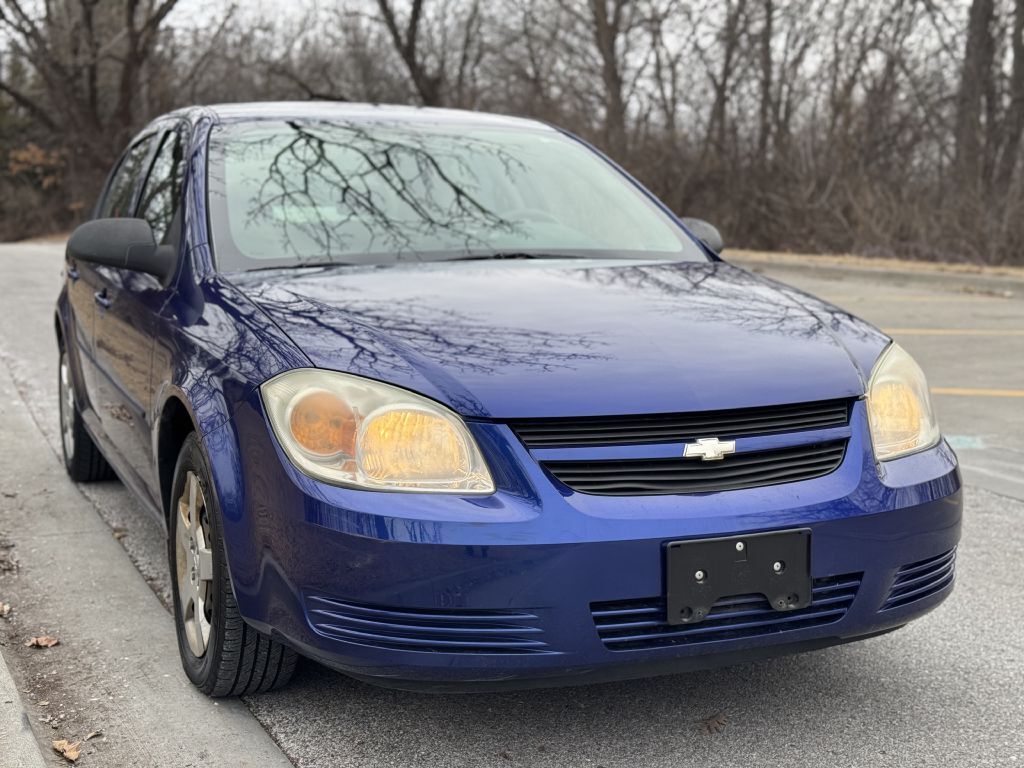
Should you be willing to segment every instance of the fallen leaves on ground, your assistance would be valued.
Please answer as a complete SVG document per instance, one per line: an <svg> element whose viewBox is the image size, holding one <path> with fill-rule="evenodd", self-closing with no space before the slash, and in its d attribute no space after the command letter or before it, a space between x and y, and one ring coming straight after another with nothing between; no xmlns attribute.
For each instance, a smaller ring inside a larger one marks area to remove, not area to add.
<svg viewBox="0 0 1024 768"><path fill-rule="evenodd" d="M71 742L66 739L56 740L52 741L52 749L70 762L74 763L79 759L81 745L93 738L102 735L102 731L94 731L89 733L86 737L76 742Z"/></svg>
<svg viewBox="0 0 1024 768"><path fill-rule="evenodd" d="M709 717L698 721L702 730L709 734L714 734L721 733L729 722L726 716L723 712L717 712Z"/></svg>
<svg viewBox="0 0 1024 768"><path fill-rule="evenodd" d="M51 741L53 750L69 761L73 763L79 759L80 752L79 748L82 742L71 742L65 739Z"/></svg>
<svg viewBox="0 0 1024 768"><path fill-rule="evenodd" d="M55 637L47 635L37 636L32 637L24 643L25 647L49 648L58 645L60 641Z"/></svg>
<svg viewBox="0 0 1024 768"><path fill-rule="evenodd" d="M2 602L0 602L0 618L6 618L10 615L12 608L10 604Z"/></svg>
<svg viewBox="0 0 1024 768"><path fill-rule="evenodd" d="M112 530L112 534L115 540L121 541L128 533L127 529L122 527L114 527Z"/></svg>

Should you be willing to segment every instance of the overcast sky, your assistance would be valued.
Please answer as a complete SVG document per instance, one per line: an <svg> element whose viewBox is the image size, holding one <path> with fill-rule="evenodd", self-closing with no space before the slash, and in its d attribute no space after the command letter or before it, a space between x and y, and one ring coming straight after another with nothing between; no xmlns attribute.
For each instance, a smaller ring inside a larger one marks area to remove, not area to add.
<svg viewBox="0 0 1024 768"><path fill-rule="evenodd" d="M318 4L315 0L244 0L234 3L229 0L179 0L169 18L173 24L208 21L221 18L225 9L233 4L238 6L239 12L243 17L250 16L256 18L269 13L291 15L300 13Z"/></svg>

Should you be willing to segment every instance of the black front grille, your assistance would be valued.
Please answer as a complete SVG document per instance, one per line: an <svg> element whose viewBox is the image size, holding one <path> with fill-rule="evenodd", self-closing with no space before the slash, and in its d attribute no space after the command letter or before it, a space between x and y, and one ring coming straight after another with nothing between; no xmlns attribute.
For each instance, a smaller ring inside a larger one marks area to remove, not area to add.
<svg viewBox="0 0 1024 768"><path fill-rule="evenodd" d="M647 495L693 493L732 490L805 480L825 475L840 467L845 453L846 440L729 455L720 461L709 462L682 458L575 461L545 461L543 466L562 483L578 492L599 495Z"/></svg>
<svg viewBox="0 0 1024 768"><path fill-rule="evenodd" d="M721 438L771 434L846 426L849 422L851 400L842 399L801 404L677 414L655 414L651 415L528 419L509 421L510 426L529 448L662 443L678 442L714 436Z"/></svg>
<svg viewBox="0 0 1024 768"><path fill-rule="evenodd" d="M818 627L836 622L843 618L854 601L861 583L861 573L814 579L811 605L806 608L783 612L775 611L764 595L743 595L724 598L716 602L704 621L688 625L670 625L665 621L666 607L664 598L655 598L597 603L591 604L591 612L600 638L608 650L624 651L765 636L781 632Z"/></svg>
<svg viewBox="0 0 1024 768"><path fill-rule="evenodd" d="M955 570L956 548L941 555L906 565L898 570L888 597L883 605L882 610L897 608L933 595L945 589L953 583L955 578Z"/></svg>

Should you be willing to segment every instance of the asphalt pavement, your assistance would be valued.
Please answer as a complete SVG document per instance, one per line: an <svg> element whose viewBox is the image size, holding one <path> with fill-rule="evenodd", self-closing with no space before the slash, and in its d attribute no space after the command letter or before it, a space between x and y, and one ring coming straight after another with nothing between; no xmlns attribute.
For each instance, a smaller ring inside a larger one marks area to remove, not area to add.
<svg viewBox="0 0 1024 768"><path fill-rule="evenodd" d="M429 695L378 689L306 662L289 689L236 702L209 702L192 693L178 665L166 603L168 583L163 531L117 482L76 487L60 468L52 307L59 285L61 245L0 245L0 437L0 545L17 570L0 571L0 602L12 604L11 615L0 619L0 648L23 708L49 764L61 764L49 741L102 732L82 745L82 766L293 765L302 766L602 766L609 768L673 766L1024 766L1024 554L1024 293L905 275L751 263L756 268L849 309L890 331L921 362L930 380L941 425L961 456L967 486L964 537L960 550L957 590L939 609L900 631L880 638L779 660L702 673L587 687L499 694ZM25 638L54 633L62 644L48 649L24 648ZM707 733L700 721L719 714L726 722L721 733ZM0 685L0 707L9 689Z"/></svg>

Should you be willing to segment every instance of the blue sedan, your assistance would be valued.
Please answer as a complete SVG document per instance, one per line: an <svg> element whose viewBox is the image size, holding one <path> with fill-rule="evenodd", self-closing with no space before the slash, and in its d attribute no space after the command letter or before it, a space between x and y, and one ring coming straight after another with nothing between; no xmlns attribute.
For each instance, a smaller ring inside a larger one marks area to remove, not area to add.
<svg viewBox="0 0 1024 768"><path fill-rule="evenodd" d="M60 409L65 467L76 482L118 477L166 524L175 621L184 670L196 686L213 697L265 691L288 682L300 654L375 684L428 690L553 685L664 674L814 649L889 632L936 607L952 590L963 503L956 456L940 435L921 368L884 333L834 306L721 261L718 231L704 221L680 220L623 170L573 135L539 122L455 111L352 105L282 103L192 108L161 117L137 135L112 171L93 215L70 239L55 320L60 352Z"/></svg>

